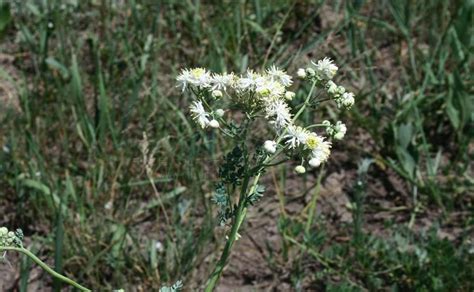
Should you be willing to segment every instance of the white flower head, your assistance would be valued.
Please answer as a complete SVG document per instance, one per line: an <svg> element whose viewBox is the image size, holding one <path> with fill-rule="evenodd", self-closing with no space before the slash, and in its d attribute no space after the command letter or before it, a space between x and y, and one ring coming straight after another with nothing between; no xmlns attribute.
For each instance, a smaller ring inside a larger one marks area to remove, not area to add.
<svg viewBox="0 0 474 292"><path fill-rule="evenodd" d="M274 154L276 152L276 148L277 144L276 142L271 140L266 140L268 141L265 141L263 146L266 152L270 154Z"/></svg>
<svg viewBox="0 0 474 292"><path fill-rule="evenodd" d="M305 147L308 149L313 150L317 148L324 140L324 138L320 136L313 132L312 132L308 134L305 141Z"/></svg>
<svg viewBox="0 0 474 292"><path fill-rule="evenodd" d="M270 118L274 119L270 122L275 125L276 129L279 130L287 126L291 121L291 115L290 110L287 104L282 100L275 99L277 100L272 100L267 103L266 106L265 110L266 114L266 118Z"/></svg>
<svg viewBox="0 0 474 292"><path fill-rule="evenodd" d="M177 79L179 86L181 86L183 91L185 91L189 85L195 86L201 89L210 87L211 75L207 70L203 68L195 68L190 70L186 69L183 69Z"/></svg>
<svg viewBox="0 0 474 292"><path fill-rule="evenodd" d="M211 89L214 90L221 90L226 91L227 87L231 85L235 77L232 72L231 74L224 73L222 74L213 74L210 83L211 81Z"/></svg>
<svg viewBox="0 0 474 292"><path fill-rule="evenodd" d="M338 68L333 62L331 59L327 57L321 60L320 60L316 63L312 62L315 66L318 74L321 78L327 80L331 80L337 72Z"/></svg>
<svg viewBox="0 0 474 292"><path fill-rule="evenodd" d="M201 89L210 87L211 77L211 75L206 69L202 68L195 68L188 71L190 72L190 76L189 83Z"/></svg>
<svg viewBox="0 0 474 292"><path fill-rule="evenodd" d="M280 83L276 81L269 79L260 79L262 80L257 80L256 87L256 91L259 96L264 99L273 99L281 97L284 94L285 90L284 86Z"/></svg>
<svg viewBox="0 0 474 292"><path fill-rule="evenodd" d="M182 89L183 93L186 90L190 83L191 78L191 74L189 70L187 69L182 69L181 73L179 74L177 78L178 84Z"/></svg>
<svg viewBox="0 0 474 292"><path fill-rule="evenodd" d="M287 133L283 138L287 139L285 143L291 149L297 148L298 146L303 145L305 144L309 134L309 132L305 129L299 126L291 125L287 127Z"/></svg>
<svg viewBox="0 0 474 292"><path fill-rule="evenodd" d="M286 73L285 71L280 69L274 65L272 65L268 70L267 68L267 73L273 81L276 81L280 83L285 87L287 87L291 85L293 83L292 78L292 77L287 74Z"/></svg>
<svg viewBox="0 0 474 292"><path fill-rule="evenodd" d="M308 162L310 166L314 167L318 167L319 165L327 160L330 154L331 143L327 141L324 141L324 137L320 142L312 151L310 160Z"/></svg>
<svg viewBox="0 0 474 292"><path fill-rule="evenodd" d="M262 82L265 78L260 74L256 73L252 70L248 70L245 76L239 77L235 85L237 90L255 90L256 87L258 83Z"/></svg>
<svg viewBox="0 0 474 292"><path fill-rule="evenodd" d="M251 78L247 77L239 77L235 85L237 90L248 90L253 88L254 82Z"/></svg>
<svg viewBox="0 0 474 292"><path fill-rule="evenodd" d="M194 119L198 122L201 127L203 128L207 127L210 121L209 120L209 113L206 112L203 106L201 101L194 101L192 105L190 106L190 110L192 114Z"/></svg>

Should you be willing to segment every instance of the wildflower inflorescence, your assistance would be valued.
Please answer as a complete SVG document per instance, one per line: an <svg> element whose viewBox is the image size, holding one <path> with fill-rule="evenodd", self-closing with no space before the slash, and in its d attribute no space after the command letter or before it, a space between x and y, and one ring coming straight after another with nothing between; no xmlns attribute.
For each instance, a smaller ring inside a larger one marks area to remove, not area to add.
<svg viewBox="0 0 474 292"><path fill-rule="evenodd" d="M297 160L298 164L293 171L301 175L309 168L318 167L327 161L331 151L331 140L341 140L347 132L346 125L339 121L334 124L328 121L304 126L297 120L303 111L326 100L333 100L338 108L347 109L354 104L354 95L332 81L338 69L331 59L325 57L306 68L297 69L296 76L311 83L311 88L303 103L293 106L298 101L296 90L288 90L294 83L293 78L280 68L272 66L260 72L249 70L240 75L233 73L213 73L203 68L183 69L177 78L178 85L183 92L190 92L193 98L189 108L193 120L203 129L217 131L234 140L234 148L224 157L224 161L219 169L220 179L211 200L219 207L218 216L220 225L226 225L232 218L232 227L230 234L226 236L227 242L221 257L210 277L205 291L211 291L221 275L233 243L239 237L238 231L244 219L248 207L257 203L263 195L265 188L258 184L261 173L267 168L291 160ZM256 135L256 121L265 121L267 131L261 130L266 133L248 140L250 134ZM328 96L319 100L313 93L316 87ZM240 189L240 195L238 200L232 195ZM255 148L250 145L249 141L258 141ZM313 131L317 127L323 127L322 131Z"/></svg>
<svg viewBox="0 0 474 292"><path fill-rule="evenodd" d="M293 84L293 78L283 70L274 65L262 72L257 72L250 70L240 76L233 73L212 73L203 68L183 69L177 79L179 85L183 91L190 90L194 95L195 99L190 106L190 111L193 118L202 129L209 128L219 129L224 133L232 136L231 122L224 120L225 112L221 107L214 109L216 105L242 110L247 118L253 120L259 117L265 118L273 130L272 137L263 143L262 147L268 155L273 155L279 151L293 157L297 155L311 167L317 167L326 161L330 154L331 144L330 139L341 140L347 131L346 125L339 121L333 125L327 121L319 125L325 127L328 137L324 137L308 128L298 124L289 102L295 98L295 92L287 89ZM325 58L316 62L312 62L312 67L298 69L297 77L313 82L315 86L324 90L329 98L333 100L339 108L349 109L354 104L354 95L346 90L343 86L337 85L332 80L338 69L331 59ZM302 169L298 168L297 172L302 173Z"/></svg>

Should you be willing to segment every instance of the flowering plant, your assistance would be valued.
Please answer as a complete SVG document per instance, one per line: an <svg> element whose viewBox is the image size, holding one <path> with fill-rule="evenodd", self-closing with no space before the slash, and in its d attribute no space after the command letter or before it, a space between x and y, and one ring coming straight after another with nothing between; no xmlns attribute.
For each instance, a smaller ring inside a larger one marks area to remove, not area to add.
<svg viewBox="0 0 474 292"><path fill-rule="evenodd" d="M219 171L220 180L213 195L213 201L219 208L218 218L221 225L231 224L232 227L222 254L207 283L206 291L212 291L220 278L235 240L239 237L238 232L245 218L248 207L257 203L264 193L264 187L258 184L261 174L269 167L295 159L300 161L294 170L300 174L305 172L307 167L317 167L326 162L330 154L332 139L339 140L343 138L347 130L346 125L339 121L333 125L328 121L305 126L300 124L298 119L305 110L313 107L324 101L334 100L338 108L349 109L354 103L354 95L332 81L339 68L328 58L324 58L306 68L302 68L297 71L297 76L311 84L310 90L303 103L293 107L289 103L295 99L295 92L288 90L293 85L293 78L283 70L273 66L262 72L248 71L242 75L231 73L212 73L203 68L183 69L177 79L182 91L191 93L193 100L190 106L190 111L193 118L202 129L218 131L231 140L234 146L231 152L226 155ZM251 131L263 120L266 127L266 139L251 139ZM312 130L317 127L324 128L327 137ZM255 146L251 141L258 141ZM239 191L238 200L235 195Z"/></svg>

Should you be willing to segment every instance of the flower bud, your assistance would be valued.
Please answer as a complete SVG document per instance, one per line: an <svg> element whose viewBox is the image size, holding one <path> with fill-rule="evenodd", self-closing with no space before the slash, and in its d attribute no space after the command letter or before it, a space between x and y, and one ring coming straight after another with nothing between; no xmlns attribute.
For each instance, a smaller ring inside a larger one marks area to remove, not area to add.
<svg viewBox="0 0 474 292"><path fill-rule="evenodd" d="M338 121L334 127L334 138L338 140L342 140L345 135L347 131L347 128L345 124L340 121Z"/></svg>
<svg viewBox="0 0 474 292"><path fill-rule="evenodd" d="M353 105L355 101L354 98L354 94L352 93L347 93L347 92L342 95L342 105L347 108L349 108Z"/></svg>
<svg viewBox="0 0 474 292"><path fill-rule="evenodd" d="M300 67L297 71L297 76L302 79L306 78L306 73L305 69L301 68Z"/></svg>
<svg viewBox="0 0 474 292"><path fill-rule="evenodd" d="M274 141L268 140L264 142L264 148L267 153L272 154L276 152L276 142Z"/></svg>
<svg viewBox="0 0 474 292"><path fill-rule="evenodd" d="M306 70L306 74L310 77L316 76L315 75L316 73L314 69L310 68L307 68Z"/></svg>
<svg viewBox="0 0 474 292"><path fill-rule="evenodd" d="M219 124L217 120L214 119L210 121L208 125L209 127L214 128L219 128Z"/></svg>
<svg viewBox="0 0 474 292"><path fill-rule="evenodd" d="M290 101L295 97L295 93L291 91L287 91L285 94L285 99L289 100Z"/></svg>
<svg viewBox="0 0 474 292"><path fill-rule="evenodd" d="M309 160L308 163L311 167L319 167L321 165L321 161L320 160L316 158L313 158Z"/></svg>
<svg viewBox="0 0 474 292"><path fill-rule="evenodd" d="M333 82L334 81L329 80L326 85L328 94L333 97L337 95L338 86Z"/></svg>
<svg viewBox="0 0 474 292"><path fill-rule="evenodd" d="M216 116L221 117L223 117L225 112L223 109L217 109L215 112Z"/></svg>
<svg viewBox="0 0 474 292"><path fill-rule="evenodd" d="M341 95L345 93L345 88L342 86L337 86L336 93L337 95Z"/></svg>
<svg viewBox="0 0 474 292"><path fill-rule="evenodd" d="M217 99L223 96L223 95L222 91L218 90L214 90L213 92L212 90L212 96Z"/></svg>
<svg viewBox="0 0 474 292"><path fill-rule="evenodd" d="M306 171L305 167L301 165L297 165L299 166L296 166L294 170L295 170L296 173L300 174L304 174Z"/></svg>

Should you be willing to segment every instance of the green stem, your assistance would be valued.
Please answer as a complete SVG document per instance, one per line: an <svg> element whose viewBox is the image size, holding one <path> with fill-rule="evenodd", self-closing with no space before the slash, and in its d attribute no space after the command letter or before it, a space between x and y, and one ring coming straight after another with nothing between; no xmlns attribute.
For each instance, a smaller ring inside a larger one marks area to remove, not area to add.
<svg viewBox="0 0 474 292"><path fill-rule="evenodd" d="M249 190L247 191L248 184L250 178L247 176L243 182L238 206L235 215L231 231L221 256L213 271L210 276L205 288L204 292L212 292L214 289L221 276L228 259L233 245L237 237L238 232L245 218L247 210L247 201L248 195L253 193L261 176L261 171L255 177ZM308 95L306 98L304 103L292 119L292 123L300 116L309 103L317 82L313 82ZM282 151L280 151L265 159L261 165L265 166L269 162L273 160ZM277 144L281 141L286 133L286 129L280 135L277 140ZM244 128L248 130L248 125ZM245 138L245 134L242 139L243 141ZM257 169L261 167L257 165Z"/></svg>
<svg viewBox="0 0 474 292"><path fill-rule="evenodd" d="M321 183L322 178L325 172L324 169L324 165L321 169L317 179L317 183L316 188L312 197L309 208L308 220L307 220L305 228L305 232L308 234L313 222L313 219L316 211L317 201L319 196Z"/></svg>
<svg viewBox="0 0 474 292"><path fill-rule="evenodd" d="M28 250L22 247L5 247L1 246L0 251L16 251L24 254L30 258L43 269L52 276L68 284L73 286L78 289L82 291L92 291L89 289L84 287L72 280L58 273L52 269L46 264L42 261L36 256Z"/></svg>
<svg viewBox="0 0 474 292"><path fill-rule="evenodd" d="M309 102L312 96L312 94L316 86L316 82L315 80L312 84L310 91L308 94L304 103L297 113L296 112L295 116L294 116L292 121L295 122L300 115L302 114L305 109L308 104L309 106Z"/></svg>
<svg viewBox="0 0 474 292"><path fill-rule="evenodd" d="M255 177L251 187L247 193L247 189L249 178L246 178L242 187L239 203L232 228L225 246L221 256L208 281L206 287L204 291L209 292L213 291L221 275L229 257L233 245L237 237L238 232L245 218L247 210L247 202L248 195L254 192L258 182L261 175L259 172Z"/></svg>

